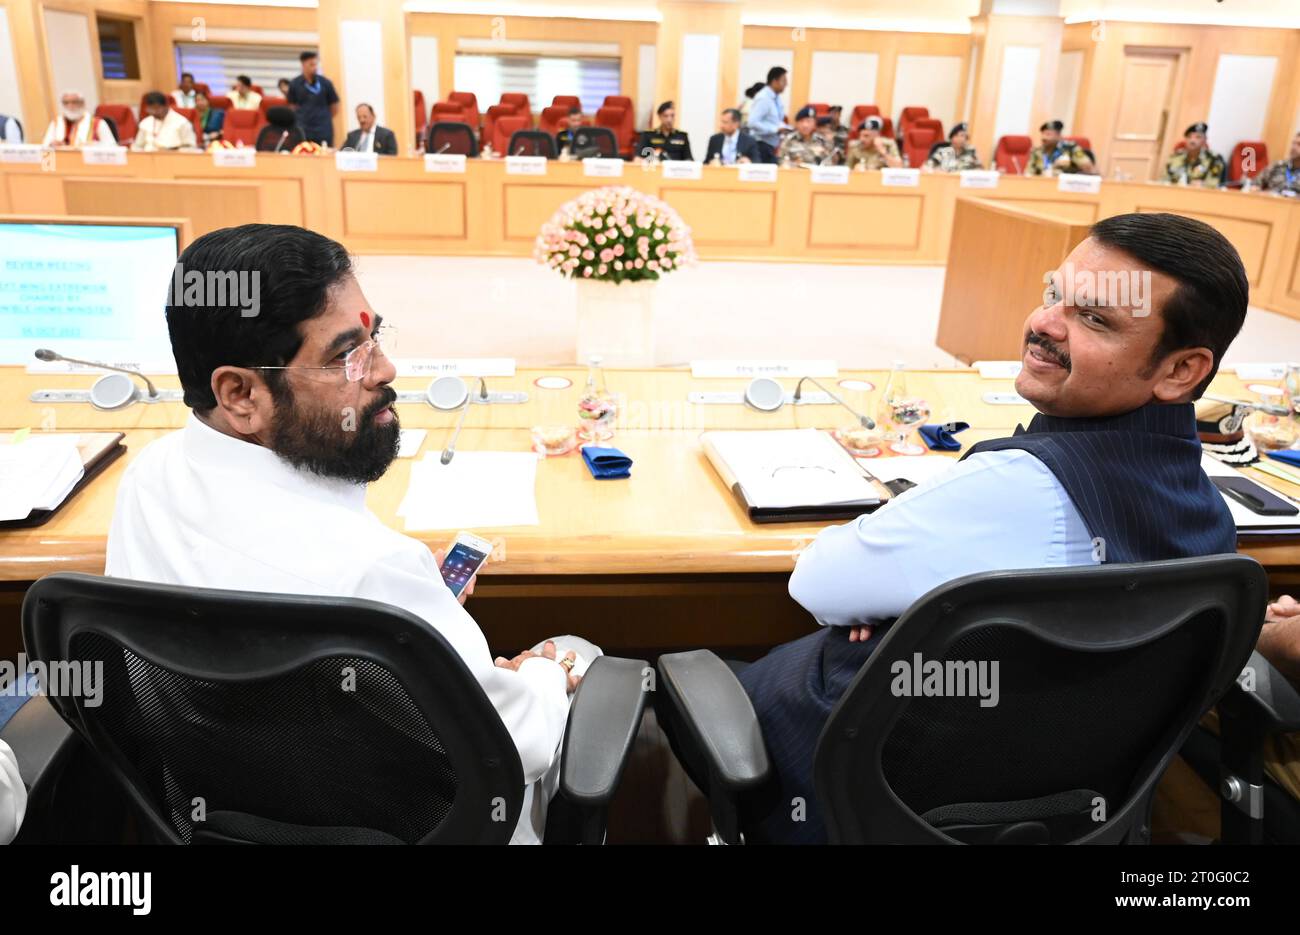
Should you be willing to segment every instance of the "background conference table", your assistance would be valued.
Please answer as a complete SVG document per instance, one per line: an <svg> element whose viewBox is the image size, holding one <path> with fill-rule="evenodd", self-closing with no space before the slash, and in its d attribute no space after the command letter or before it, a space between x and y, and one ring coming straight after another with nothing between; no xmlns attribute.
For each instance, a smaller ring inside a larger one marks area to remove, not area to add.
<svg viewBox="0 0 1300 935"><path fill-rule="evenodd" d="M797 556L825 524L753 524L715 473L699 445L699 432L713 428L837 428L853 421L847 412L834 405L787 406L775 413L761 413L739 405L697 405L686 401L690 391L740 391L745 379L694 379L689 370L607 370L608 390L621 396L622 410L612 442L636 462L629 480L595 481L577 452L540 462L535 486L541 525L476 530L498 546L482 573L469 609L484 626L495 649L518 647L548 635L575 631L615 649L655 651L705 645L745 654L800 635L815 624L787 595L786 583ZM0 369L0 431L20 429L67 431L114 430L126 432L127 453L40 528L0 532L0 587L3 595L0 657L18 649L17 608L28 583L55 570L101 573L116 488L128 464L149 442L183 425L189 411L179 403L138 404L118 412L98 412L85 403L33 404L28 398L33 389L88 388L95 377L89 374L30 374L12 366ZM489 389L528 391L526 405L471 406L457 450L529 450L532 424L574 422L587 375L584 368L519 369L513 378L490 378ZM981 378L975 370L909 371L909 391L930 401L936 421L963 419L973 427L959 436L964 448L982 439L1005 435L1034 414L1028 406L988 404L983 394L1012 392L1012 380ZM1243 540L1241 550L1264 563L1277 590L1300 583L1300 539ZM396 511L406 490L412 460L400 459L369 491L367 504L383 521L402 531ZM425 403L401 403L398 410L404 427L429 429L418 457L443 448L457 414L440 412ZM874 391L841 390L850 403L872 414L888 374L881 371L841 371L839 377L874 383ZM1211 389L1218 394L1250 399L1234 373L1222 372ZM567 389L547 390L534 385L538 377L559 375L573 381ZM436 548L445 544L456 530L411 533ZM1252 471L1257 480L1298 497L1300 487ZM422 390L428 378L398 377L397 390ZM178 386L175 376L155 378L160 387Z"/></svg>

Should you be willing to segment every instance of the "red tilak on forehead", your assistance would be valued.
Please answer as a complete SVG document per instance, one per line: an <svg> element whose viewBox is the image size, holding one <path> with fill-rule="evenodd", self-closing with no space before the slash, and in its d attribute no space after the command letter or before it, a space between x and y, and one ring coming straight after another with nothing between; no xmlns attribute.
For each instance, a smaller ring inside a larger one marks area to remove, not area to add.
<svg viewBox="0 0 1300 935"><path fill-rule="evenodd" d="M368 312L363 311L359 313L360 319L364 327L369 328L370 324L370 316Z"/></svg>

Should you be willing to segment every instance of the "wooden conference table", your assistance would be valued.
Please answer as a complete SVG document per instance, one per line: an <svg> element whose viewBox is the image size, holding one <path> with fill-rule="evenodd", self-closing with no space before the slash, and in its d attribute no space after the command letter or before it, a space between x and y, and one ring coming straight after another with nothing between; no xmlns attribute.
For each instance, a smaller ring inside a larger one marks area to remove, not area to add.
<svg viewBox="0 0 1300 935"><path fill-rule="evenodd" d="M507 648L550 634L577 631L611 647L655 651L703 645L755 651L809 631L813 622L786 594L786 582L798 554L820 530L819 524L758 525L750 522L703 455L697 436L709 428L833 428L849 424L850 415L834 405L789 406L763 414L740 405L696 405L687 401L688 392L741 390L744 379L695 379L687 369L607 370L608 388L623 398L614 443L635 459L631 479L597 483L576 452L539 463L536 490L540 521L538 526L474 530L497 543L497 551L482 573L470 607L496 647ZM138 404L118 412L100 412L83 403L33 404L28 397L36 389L89 388L90 374L29 374L21 367L0 368L0 432L29 427L62 431L116 430L125 432L128 452L41 528L0 532L0 579L12 611L29 582L55 570L101 573L117 484L130 461L149 442L183 425L189 411L180 403ZM471 406L457 450L528 450L531 425L573 422L586 375L580 368L519 369L513 377L489 378L490 390L525 390L531 398L523 405ZM1011 379L982 379L976 370L910 371L908 390L929 400L936 420L964 419L973 427L959 437L964 445L1006 434L1033 415L1029 406L987 403L984 394L1011 392ZM1277 590L1300 584L1300 539L1244 540L1241 550L1264 563ZM402 530L396 510L406 490L411 460L401 459L369 490L368 505L382 520ZM420 454L442 450L455 417L421 402L398 405L403 427L429 429ZM875 390L839 389L851 404L872 414L888 374L879 371L840 371L839 380L867 380ZM1251 398L1233 372L1222 372L1211 388L1217 394ZM455 530L411 533L436 548L448 542ZM1254 471L1255 479L1296 497L1300 488ZM573 381L566 389L540 389L535 380L558 375ZM398 391L424 389L428 378L398 377ZM175 376L154 378L161 388L178 386Z"/></svg>

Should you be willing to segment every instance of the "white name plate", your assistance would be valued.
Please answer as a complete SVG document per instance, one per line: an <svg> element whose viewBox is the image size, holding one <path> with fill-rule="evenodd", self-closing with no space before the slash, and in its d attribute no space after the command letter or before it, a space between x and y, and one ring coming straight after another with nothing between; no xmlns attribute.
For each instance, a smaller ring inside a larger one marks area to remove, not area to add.
<svg viewBox="0 0 1300 935"><path fill-rule="evenodd" d="M541 176L547 174L547 158L539 156L507 156L505 159L506 173L510 175L520 175Z"/></svg>
<svg viewBox="0 0 1300 935"><path fill-rule="evenodd" d="M881 169L881 185L889 187L919 187L920 170L913 168L892 168L886 167Z"/></svg>
<svg viewBox="0 0 1300 935"><path fill-rule="evenodd" d="M345 172L376 172L378 167L378 154L373 152L340 151L335 154L337 170Z"/></svg>
<svg viewBox="0 0 1300 935"><path fill-rule="evenodd" d="M982 379L1015 379L1021 371L1023 366L1022 361L1008 361L977 361L973 363Z"/></svg>
<svg viewBox="0 0 1300 935"><path fill-rule="evenodd" d="M849 169L845 166L831 166L817 165L811 167L811 181L815 184L832 184L847 185L849 180Z"/></svg>
<svg viewBox="0 0 1300 935"><path fill-rule="evenodd" d="M1272 363L1255 362L1236 365L1234 369L1238 377L1244 381L1262 381L1280 380L1285 378L1288 365L1284 362Z"/></svg>
<svg viewBox="0 0 1300 935"><path fill-rule="evenodd" d="M127 165L127 148L123 146L101 145L85 146L81 150L84 165Z"/></svg>
<svg viewBox="0 0 1300 935"><path fill-rule="evenodd" d="M42 160L42 152L45 147L35 144L20 144L9 143L0 145L0 162L5 163L39 164Z"/></svg>
<svg viewBox="0 0 1300 935"><path fill-rule="evenodd" d="M243 147L230 149L220 148L213 150L213 163L215 167L224 168L254 168L256 164L256 150L250 147Z"/></svg>
<svg viewBox="0 0 1300 935"><path fill-rule="evenodd" d="M399 376L463 376L486 377L513 377L516 372L516 362L514 358L475 358L453 359L418 358L402 358L395 362Z"/></svg>
<svg viewBox="0 0 1300 935"><path fill-rule="evenodd" d="M1000 175L996 170L964 170L959 173L961 188L993 189L998 187Z"/></svg>
<svg viewBox="0 0 1300 935"><path fill-rule="evenodd" d="M1009 393L987 392L982 395L982 399L986 404L995 405L1030 405L1029 401L1018 394L1013 392Z"/></svg>
<svg viewBox="0 0 1300 935"><path fill-rule="evenodd" d="M583 158L584 177L599 177L603 178L618 177L623 176L625 163L622 159L594 157L596 158Z"/></svg>
<svg viewBox="0 0 1300 935"><path fill-rule="evenodd" d="M698 360L691 363L693 378L780 377L834 377L838 375L838 368L835 360L801 359L764 359L760 360Z"/></svg>
<svg viewBox="0 0 1300 935"><path fill-rule="evenodd" d="M661 163L663 179L686 180L700 180L702 176L702 164L694 161L678 160L668 160Z"/></svg>
<svg viewBox="0 0 1300 935"><path fill-rule="evenodd" d="M105 368L84 364L76 364L59 360L49 362L34 360L27 364L26 372L30 374L86 374L99 376L105 373ZM117 360L106 354L104 363L113 366L137 371L147 375L175 375L177 371L175 363L158 360Z"/></svg>
<svg viewBox="0 0 1300 935"><path fill-rule="evenodd" d="M466 173L466 156L462 154L425 154L424 159L425 171L435 173L462 174Z"/></svg>
<svg viewBox="0 0 1300 935"><path fill-rule="evenodd" d="M746 164L738 164L738 180L744 182L776 182L778 177L778 166L770 163L750 163Z"/></svg>
<svg viewBox="0 0 1300 935"><path fill-rule="evenodd" d="M1088 194L1097 194L1100 190L1102 178L1098 175L1088 175L1076 173L1066 173L1058 176L1058 191L1064 192Z"/></svg>

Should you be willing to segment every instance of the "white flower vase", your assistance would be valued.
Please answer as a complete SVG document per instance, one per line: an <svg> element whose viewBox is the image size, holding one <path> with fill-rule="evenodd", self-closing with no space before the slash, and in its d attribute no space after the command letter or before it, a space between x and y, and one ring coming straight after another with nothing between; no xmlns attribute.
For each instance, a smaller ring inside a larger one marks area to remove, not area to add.
<svg viewBox="0 0 1300 935"><path fill-rule="evenodd" d="M655 367L654 280L617 283L579 278L576 282L576 363L583 366L594 356L599 356L603 367Z"/></svg>

